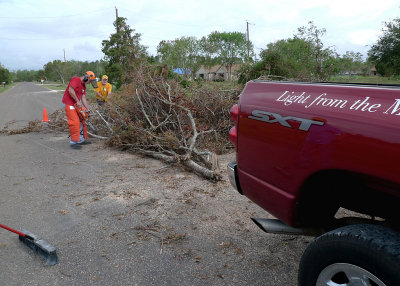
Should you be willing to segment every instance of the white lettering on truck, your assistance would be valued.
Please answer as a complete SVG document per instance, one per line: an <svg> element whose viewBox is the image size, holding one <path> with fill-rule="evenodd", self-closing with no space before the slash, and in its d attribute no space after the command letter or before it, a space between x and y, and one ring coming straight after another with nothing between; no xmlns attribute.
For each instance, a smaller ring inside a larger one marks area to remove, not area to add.
<svg viewBox="0 0 400 286"><path fill-rule="evenodd" d="M399 111L400 109L399 107L400 103L400 99L396 99L396 101L389 109L384 112L386 114L388 114L389 111L392 110L391 113L392 114L393 114ZM400 112L396 114L396 115L400 115Z"/></svg>

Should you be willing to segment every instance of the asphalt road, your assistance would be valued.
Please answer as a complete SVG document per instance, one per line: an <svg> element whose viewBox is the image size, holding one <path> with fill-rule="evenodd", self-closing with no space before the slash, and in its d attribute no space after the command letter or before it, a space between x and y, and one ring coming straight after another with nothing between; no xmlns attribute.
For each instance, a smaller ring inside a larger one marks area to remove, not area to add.
<svg viewBox="0 0 400 286"><path fill-rule="evenodd" d="M212 285L297 285L297 272L300 256L311 239L306 237L264 234L250 221L250 217L269 217L267 213L233 190L226 177L220 183L211 183L177 167L168 166L159 161L105 148L102 142L92 139L93 143L79 150L69 148L67 134L46 130L42 132L11 135L0 135L0 223L21 230L28 230L44 239L57 248L59 263L54 266L44 266L44 260L20 242L17 235L0 228L0 285ZM0 123L4 125L12 119L21 124L34 119L41 119L44 107L50 113L61 106L61 94L53 93L31 83L23 83L0 95ZM230 159L229 155L221 158L222 169Z"/></svg>
<svg viewBox="0 0 400 286"><path fill-rule="evenodd" d="M62 107L61 98L62 100L62 93L56 92L45 88L45 87L38 84L30 83L21 83L6 92L0 94L0 129L4 128L5 124L9 123L10 130L11 129L19 128L26 125L30 120L43 120L43 111L45 107L48 114L49 114Z"/></svg>

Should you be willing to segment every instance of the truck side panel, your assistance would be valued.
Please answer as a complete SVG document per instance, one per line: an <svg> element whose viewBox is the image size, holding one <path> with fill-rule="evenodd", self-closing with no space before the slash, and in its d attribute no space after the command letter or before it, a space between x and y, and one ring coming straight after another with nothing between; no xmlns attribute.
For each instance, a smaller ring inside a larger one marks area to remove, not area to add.
<svg viewBox="0 0 400 286"><path fill-rule="evenodd" d="M294 225L296 219L293 215L300 189L305 180L317 172L328 170L344 170L378 177L400 184L399 170L400 154L400 90L395 88L385 88L357 87L329 84L305 84L258 82L249 82L240 97L240 109L238 129L237 155L238 173L243 193L260 206L290 225Z"/></svg>

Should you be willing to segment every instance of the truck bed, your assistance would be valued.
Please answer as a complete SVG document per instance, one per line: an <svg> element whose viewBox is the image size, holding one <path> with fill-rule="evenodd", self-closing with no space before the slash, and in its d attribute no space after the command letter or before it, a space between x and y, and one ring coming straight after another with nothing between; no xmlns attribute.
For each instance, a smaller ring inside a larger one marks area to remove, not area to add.
<svg viewBox="0 0 400 286"><path fill-rule="evenodd" d="M400 85L341 84L337 83L305 83L283 82L251 81L246 86L239 98L239 113L235 131L237 135L235 145L237 153L235 178L242 193L256 203L286 223L293 226L312 223L309 219L312 213L325 218L323 211L331 212L341 206L368 214L389 217L396 216L395 211L399 206L400 190L400 103Z"/></svg>

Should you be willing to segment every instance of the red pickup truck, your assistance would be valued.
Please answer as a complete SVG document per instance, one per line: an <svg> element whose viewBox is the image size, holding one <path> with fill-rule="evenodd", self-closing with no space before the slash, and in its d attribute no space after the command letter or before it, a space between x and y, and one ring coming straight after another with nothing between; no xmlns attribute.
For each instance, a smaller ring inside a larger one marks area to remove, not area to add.
<svg viewBox="0 0 400 286"><path fill-rule="evenodd" d="M255 223L266 232L318 236L308 246L301 258L298 277L300 286L319 285L400 285L400 85L368 85L354 84L275 82L256 80L247 83L239 98L239 103L233 106L230 113L235 125L230 131L229 137L236 149L236 161L227 165L231 183L237 190L278 219L252 218Z"/></svg>

